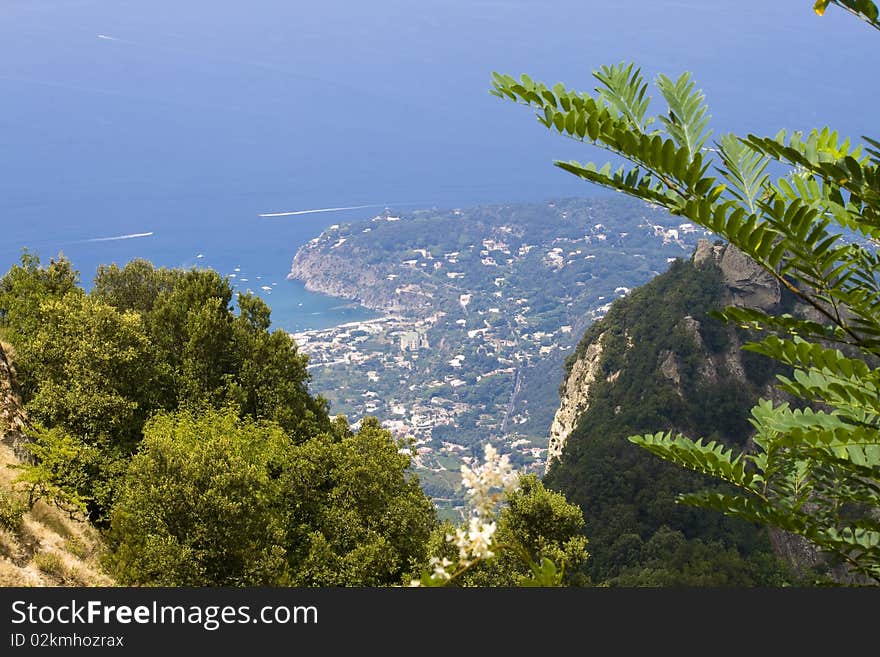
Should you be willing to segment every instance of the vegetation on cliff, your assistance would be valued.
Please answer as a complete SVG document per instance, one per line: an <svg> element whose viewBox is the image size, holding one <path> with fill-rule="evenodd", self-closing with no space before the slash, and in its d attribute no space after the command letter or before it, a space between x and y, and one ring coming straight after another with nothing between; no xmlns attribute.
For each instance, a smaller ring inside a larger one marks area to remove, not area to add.
<svg viewBox="0 0 880 657"><path fill-rule="evenodd" d="M772 361L766 358L742 359L737 352L741 336L708 313L722 306L726 290L718 264L711 260L697 267L692 260L679 260L663 274L614 304L605 318L592 325L569 360L569 367L599 340L603 346L597 375L576 425L565 441L560 460L551 463L545 482L552 489L559 490L584 510L592 557L587 567L593 580L619 585L738 585L777 585L789 577L774 558L766 532L754 525L674 503L677 492L704 490L711 481L659 460L625 440L631 434L659 427L703 434L731 446L743 446L750 433L744 416L764 391L772 372Z"/></svg>
<svg viewBox="0 0 880 657"><path fill-rule="evenodd" d="M74 519L47 500L30 501L28 487L17 480L23 464L17 453L25 454L21 449L21 428L25 419L15 385L12 349L8 343L0 342L0 586L81 586L110 585L114 582L104 571L101 563L106 551L99 532L83 519Z"/></svg>

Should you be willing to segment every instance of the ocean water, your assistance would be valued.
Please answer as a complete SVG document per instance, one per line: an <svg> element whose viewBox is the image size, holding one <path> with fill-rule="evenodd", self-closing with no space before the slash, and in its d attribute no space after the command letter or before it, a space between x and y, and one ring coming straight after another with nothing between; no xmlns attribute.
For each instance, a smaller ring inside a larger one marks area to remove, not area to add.
<svg viewBox="0 0 880 657"><path fill-rule="evenodd" d="M533 201L598 192L550 165L553 159L591 159L588 149L545 133L524 110L487 94L492 70L590 89L592 68L626 59L638 61L648 76L691 70L708 97L716 131L775 133L779 128L806 129L829 122L846 135L879 134L873 121L880 90L865 79L865 62L873 62L880 40L857 21L832 9L822 19L813 14L810 1L582 0L395 0L303 2L296 0L255 0L249 3L161 0L2 0L0 12L0 269L4 272L26 246L47 258L62 249L89 282L98 264L145 257L162 266L212 266L271 303L275 324L290 331L327 326L369 315L364 311L307 291L285 277L297 247L333 223L369 217L387 207L401 212L418 207L453 207L492 202ZM259 215L365 205L356 209L264 218Z"/></svg>

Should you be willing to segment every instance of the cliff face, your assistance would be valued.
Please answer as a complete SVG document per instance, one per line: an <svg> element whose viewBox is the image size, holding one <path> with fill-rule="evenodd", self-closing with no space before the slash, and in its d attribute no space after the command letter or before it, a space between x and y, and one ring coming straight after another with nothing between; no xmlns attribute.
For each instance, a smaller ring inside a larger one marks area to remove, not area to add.
<svg viewBox="0 0 880 657"><path fill-rule="evenodd" d="M322 251L314 244L308 244L298 250L294 258L288 278L302 281L307 290L357 302L361 305L370 309L388 313L417 314L426 299L424 294L406 290L401 290L384 276L380 268L358 270L355 275L347 258L328 254Z"/></svg>
<svg viewBox="0 0 880 657"><path fill-rule="evenodd" d="M561 404L554 417L550 430L550 437L548 446L547 469L553 461L560 458L567 436L573 431L580 416L589 406L589 398L590 390L601 371L600 366L603 334L589 345L584 355L575 362L565 382L563 391L561 395Z"/></svg>
<svg viewBox="0 0 880 657"><path fill-rule="evenodd" d="M287 276L288 280L301 280L307 290L353 301L367 308L384 313L418 317L429 314L431 307L437 303L436 295L444 291L427 281L417 283L402 283L393 265L382 261L371 262L369 266L353 266L353 263L363 262L371 256L364 248L347 244L348 238L340 238L333 229L329 229L317 237L299 248L292 262L291 269Z"/></svg>

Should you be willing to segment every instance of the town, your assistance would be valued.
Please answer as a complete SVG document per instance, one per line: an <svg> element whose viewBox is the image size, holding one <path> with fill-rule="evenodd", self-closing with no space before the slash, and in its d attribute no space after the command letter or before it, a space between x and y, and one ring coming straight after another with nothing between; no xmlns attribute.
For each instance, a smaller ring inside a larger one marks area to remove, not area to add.
<svg viewBox="0 0 880 657"><path fill-rule="evenodd" d="M517 208L518 217L503 206L441 212L421 211L402 217L387 212L368 221L332 226L298 251L289 277L303 280L311 289L358 302L380 313L378 318L292 334L300 350L309 356L312 392L328 399L332 414L342 414L357 425L365 416L375 416L401 441L401 449L411 453L423 485L435 500L455 500L460 466L482 456L483 445L490 441L522 470L543 474L549 435L565 361L587 327L606 313L613 302L665 268L671 260L691 252L702 232L643 205L571 200Z"/></svg>

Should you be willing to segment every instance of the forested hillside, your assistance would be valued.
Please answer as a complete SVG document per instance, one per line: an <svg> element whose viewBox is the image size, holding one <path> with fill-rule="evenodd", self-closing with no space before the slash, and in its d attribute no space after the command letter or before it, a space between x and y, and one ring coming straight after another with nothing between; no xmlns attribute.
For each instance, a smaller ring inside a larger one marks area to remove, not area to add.
<svg viewBox="0 0 880 657"><path fill-rule="evenodd" d="M676 261L668 271L613 305L607 315L588 330L567 363L569 380L564 383L562 405L553 428L554 456L545 480L550 487L561 490L584 510L592 557L588 568L594 580L620 585L777 585L787 577L775 558L766 529L674 502L678 493L713 487L712 481L655 458L626 439L630 435L654 429L684 431L741 447L747 446L753 430L748 421L749 411L759 398L778 396L773 389L774 375L781 370L771 359L740 350L748 335L707 314L733 302L769 310L790 310L793 300L777 284L730 247L714 246L702 240L694 259Z"/></svg>
<svg viewBox="0 0 880 657"><path fill-rule="evenodd" d="M45 265L29 252L0 279L0 332L15 349L15 363L0 377L21 408L8 439L27 465L0 481L3 526L19 538L36 514L65 515L83 529L69 529L69 543L87 531L91 541L83 550L97 574L77 580L81 584L110 582L101 567L121 584L179 586L225 585L372 586L401 585L428 567L429 551L455 528L438 524L434 507L412 471L407 442L395 440L375 419L365 419L355 432L343 418L330 419L325 400L308 392L307 358L284 331L270 332L270 310L261 300L245 294L234 299L228 280L211 270L156 268L143 259L100 268L88 294L78 284L78 274L62 256ZM581 512L535 480L518 493L523 512L508 510L499 518L498 533L523 546L519 553L539 562L542 554L563 555L573 578L584 560ZM530 569L527 560L493 567L492 582L513 584ZM4 558L25 561L16 541L3 539ZM556 512L567 519L565 526L555 527ZM553 511L536 515L537 507Z"/></svg>

